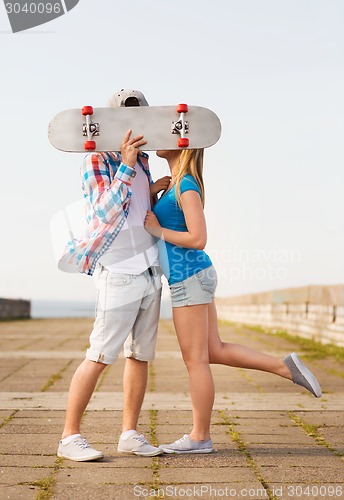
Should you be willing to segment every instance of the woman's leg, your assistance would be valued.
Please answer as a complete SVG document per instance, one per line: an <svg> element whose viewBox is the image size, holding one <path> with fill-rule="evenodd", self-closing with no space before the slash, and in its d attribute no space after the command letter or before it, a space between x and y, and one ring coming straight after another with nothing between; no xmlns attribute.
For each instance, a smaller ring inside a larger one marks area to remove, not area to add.
<svg viewBox="0 0 344 500"><path fill-rule="evenodd" d="M193 410L193 427L192 432L188 436L195 441L202 441L210 438L210 430L211 414L214 401L214 385L212 375L209 364L208 343L208 304L183 307L177 307L173 308L173 318L176 331L184 362L187 368L189 376L190 391Z"/></svg>
<svg viewBox="0 0 344 500"><path fill-rule="evenodd" d="M257 351L243 345L224 342L221 341L218 331L217 314L214 300L208 307L209 335L209 361L213 364L220 364L237 367L260 370L272 373L291 380L293 380L289 369L285 364L282 359Z"/></svg>

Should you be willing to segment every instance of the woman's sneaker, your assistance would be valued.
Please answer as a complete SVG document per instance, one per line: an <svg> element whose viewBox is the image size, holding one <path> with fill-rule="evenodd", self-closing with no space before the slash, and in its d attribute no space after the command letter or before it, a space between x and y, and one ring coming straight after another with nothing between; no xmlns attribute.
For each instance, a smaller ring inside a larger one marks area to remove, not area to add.
<svg viewBox="0 0 344 500"><path fill-rule="evenodd" d="M195 441L190 438L186 433L184 436L173 443L169 444L161 444L159 447L166 453L174 453L178 454L189 453L210 453L213 451L212 444L212 439L201 441Z"/></svg>
<svg viewBox="0 0 344 500"><path fill-rule="evenodd" d="M121 453L132 453L136 455L145 456L154 456L162 454L164 452L159 448L155 447L148 443L144 436L137 433L131 435L126 438L120 437L117 451Z"/></svg>
<svg viewBox="0 0 344 500"><path fill-rule="evenodd" d="M308 368L304 364L299 358L296 353L291 353L290 355L286 356L283 360L289 369L291 373L292 377L292 381L296 384L301 386L305 388L315 396L319 398L322 394L320 386L316 378Z"/></svg>
<svg viewBox="0 0 344 500"><path fill-rule="evenodd" d="M99 460L104 457L103 453L92 448L88 443L81 435L77 435L72 439L65 444L63 444L64 439L60 441L57 453L57 457L62 457L70 460L77 461L86 461Z"/></svg>

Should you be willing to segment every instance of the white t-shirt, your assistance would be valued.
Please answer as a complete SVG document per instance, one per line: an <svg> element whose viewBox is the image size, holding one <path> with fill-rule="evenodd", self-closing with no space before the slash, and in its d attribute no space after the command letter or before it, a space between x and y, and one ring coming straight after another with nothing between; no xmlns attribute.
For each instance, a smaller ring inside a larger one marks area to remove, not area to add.
<svg viewBox="0 0 344 500"><path fill-rule="evenodd" d="M112 273L121 273L138 275L145 271L149 266L159 266L158 251L154 238L144 228L144 221L147 210L151 210L150 200L149 185L147 176L141 167L137 164L136 169L136 175L133 179L132 184L132 194L128 216L119 233L107 250L98 261Z"/></svg>

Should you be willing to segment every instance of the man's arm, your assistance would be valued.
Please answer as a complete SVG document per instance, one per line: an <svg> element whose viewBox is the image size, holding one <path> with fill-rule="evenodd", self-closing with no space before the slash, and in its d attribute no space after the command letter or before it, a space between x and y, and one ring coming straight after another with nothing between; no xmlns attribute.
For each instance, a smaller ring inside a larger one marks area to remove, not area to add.
<svg viewBox="0 0 344 500"><path fill-rule="evenodd" d="M132 131L128 130L123 139L121 146L122 163L119 162L119 166L117 171L113 180L111 181L108 169L101 155L96 153L86 156L84 162L82 174L83 180L83 188L86 195L90 197L90 201L96 215L101 222L110 223L119 215L129 202L132 194L131 183L136 174L135 167L137 160L137 155L141 154L140 147L146 143L142 135L131 138Z"/></svg>
<svg viewBox="0 0 344 500"><path fill-rule="evenodd" d="M165 176L154 182L152 180L152 184L150 185L150 189L151 207L153 208L157 201L158 200L157 195L160 191L164 191L165 192L168 188L171 181L171 176Z"/></svg>
<svg viewBox="0 0 344 500"><path fill-rule="evenodd" d="M113 180L110 179L109 170L104 161L102 155L97 153L93 153L86 156L84 160L81 173L82 177L82 185L85 195L90 197L89 198L95 214L100 221L104 223L112 223L129 202L132 193L131 188L131 183L136 174L135 169L127 166L119 161L119 166L117 171Z"/></svg>

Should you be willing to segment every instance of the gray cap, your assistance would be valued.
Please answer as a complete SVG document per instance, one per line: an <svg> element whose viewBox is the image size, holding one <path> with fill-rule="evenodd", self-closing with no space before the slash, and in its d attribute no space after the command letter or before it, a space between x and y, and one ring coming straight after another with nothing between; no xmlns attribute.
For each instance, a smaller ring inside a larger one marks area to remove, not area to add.
<svg viewBox="0 0 344 500"><path fill-rule="evenodd" d="M108 102L108 106L113 107L119 107L138 106L136 105L143 106L148 106L148 103L144 96L140 91L128 89L122 89L117 92L112 96Z"/></svg>

